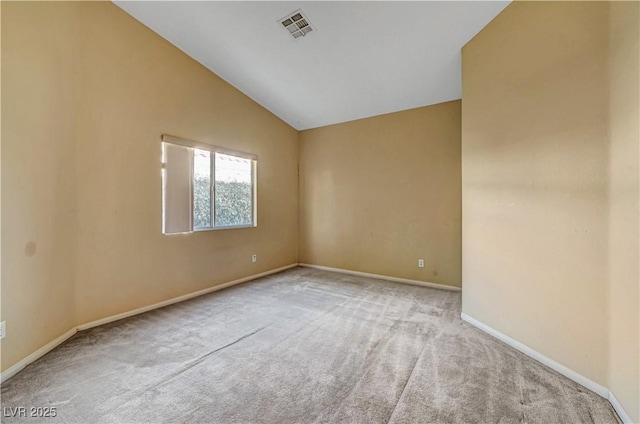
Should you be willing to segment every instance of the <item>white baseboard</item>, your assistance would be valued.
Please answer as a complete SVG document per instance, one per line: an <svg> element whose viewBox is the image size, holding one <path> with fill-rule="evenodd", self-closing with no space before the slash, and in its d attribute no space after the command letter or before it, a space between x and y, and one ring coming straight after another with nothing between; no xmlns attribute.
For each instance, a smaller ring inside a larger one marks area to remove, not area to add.
<svg viewBox="0 0 640 424"><path fill-rule="evenodd" d="M77 328L72 328L72 329L43 346L23 359L0 374L0 383L4 382L15 375L27 366L51 351L77 333Z"/></svg>
<svg viewBox="0 0 640 424"><path fill-rule="evenodd" d="M365 277L378 279L414 285L432 288L454 291L462 291L459 287L416 280L394 277L383 275L354 271L311 264L299 263L299 267L304 267L340 273Z"/></svg>
<svg viewBox="0 0 640 424"><path fill-rule="evenodd" d="M524 344L479 321L463 312L461 315L461 319L512 347L539 362L610 401L613 407L616 411L624 424L632 424L630 417L609 389L593 381L573 370L563 365L544 355Z"/></svg>
<svg viewBox="0 0 640 424"><path fill-rule="evenodd" d="M184 295L151 305L107 317L87 323L78 325L52 341L43 346L6 370L0 374L0 383L4 382L15 375L24 368L49 352L80 331L102 325L176 303L200 296L226 288L286 270L299 265L295 263L289 265L232 281L214 286L206 289Z"/></svg>
<svg viewBox="0 0 640 424"><path fill-rule="evenodd" d="M608 399L616 411L620 418L624 424L633 424L633 422L630 417L624 409L623 407L612 392L610 390L609 394Z"/></svg>
<svg viewBox="0 0 640 424"><path fill-rule="evenodd" d="M480 322L464 313L461 313L461 319L465 321L496 338L543 364L603 397L607 399L610 391L606 388L559 363L516 340Z"/></svg>
<svg viewBox="0 0 640 424"><path fill-rule="evenodd" d="M111 316L79 325L77 330L81 331L129 317L160 308L197 297L226 288L232 286L253 280L276 273L298 266L299 264L295 263L275 269L228 282L177 297L164 301Z"/></svg>

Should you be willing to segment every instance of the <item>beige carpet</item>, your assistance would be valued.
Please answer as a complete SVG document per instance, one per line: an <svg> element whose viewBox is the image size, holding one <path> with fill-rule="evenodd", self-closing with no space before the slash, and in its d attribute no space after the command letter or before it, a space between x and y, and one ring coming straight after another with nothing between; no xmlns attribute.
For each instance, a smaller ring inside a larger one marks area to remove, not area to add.
<svg viewBox="0 0 640 424"><path fill-rule="evenodd" d="M57 417L44 419L2 417L2 422L138 423L306 423L310 422L379 423L617 423L612 406L604 399L476 329L460 320L460 293L399 284L308 269L298 268L80 333L2 385L2 407L56 407Z"/></svg>

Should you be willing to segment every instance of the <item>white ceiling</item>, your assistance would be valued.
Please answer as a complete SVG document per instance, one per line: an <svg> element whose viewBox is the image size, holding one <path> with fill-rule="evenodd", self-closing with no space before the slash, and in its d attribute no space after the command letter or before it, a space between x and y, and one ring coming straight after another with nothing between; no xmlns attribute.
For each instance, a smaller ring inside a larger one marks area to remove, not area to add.
<svg viewBox="0 0 640 424"><path fill-rule="evenodd" d="M461 47L508 5L509 1L417 1L413 2L375 1L340 2L304 1L281 2L261 1L200 2L182 1L114 1L117 5L212 71L298 130L307 129L461 98ZM296 40L276 21L297 9L302 9L316 30Z"/></svg>

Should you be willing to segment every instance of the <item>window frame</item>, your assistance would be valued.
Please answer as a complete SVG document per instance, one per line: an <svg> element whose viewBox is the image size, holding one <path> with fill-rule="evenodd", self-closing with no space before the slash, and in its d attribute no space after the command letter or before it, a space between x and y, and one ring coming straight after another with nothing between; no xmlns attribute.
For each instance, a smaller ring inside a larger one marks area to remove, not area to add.
<svg viewBox="0 0 640 424"><path fill-rule="evenodd" d="M164 187L164 181L165 175L163 172L162 213L162 230L163 235L185 234L234 229L249 228L254 228L258 226L257 197L257 171L258 155L234 150L196 141L181 138L163 133L162 138L162 168L165 169L164 144L166 143L189 148L189 188L190 230L186 232L165 232L165 213L166 203ZM217 153L246 159L251 161L251 186L252 220L251 224L220 226L215 226L215 158ZM194 188L194 149L202 150L210 152L210 197L211 227L195 227L195 221L193 216L195 199Z"/></svg>

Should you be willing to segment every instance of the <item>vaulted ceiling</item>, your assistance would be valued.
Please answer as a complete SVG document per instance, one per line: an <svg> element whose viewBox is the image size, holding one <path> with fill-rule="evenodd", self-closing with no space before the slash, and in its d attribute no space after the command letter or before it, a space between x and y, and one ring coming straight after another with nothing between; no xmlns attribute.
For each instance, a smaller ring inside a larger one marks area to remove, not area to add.
<svg viewBox="0 0 640 424"><path fill-rule="evenodd" d="M375 1L340 2L336 1L255 2L235 1L226 2L158 1L114 1L117 5L212 71L298 130L307 129L461 98L461 47L508 5L509 1L417 1L413 2ZM278 21L300 8L315 29L305 36L294 39Z"/></svg>

